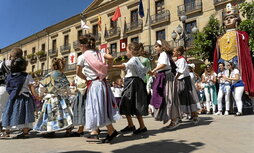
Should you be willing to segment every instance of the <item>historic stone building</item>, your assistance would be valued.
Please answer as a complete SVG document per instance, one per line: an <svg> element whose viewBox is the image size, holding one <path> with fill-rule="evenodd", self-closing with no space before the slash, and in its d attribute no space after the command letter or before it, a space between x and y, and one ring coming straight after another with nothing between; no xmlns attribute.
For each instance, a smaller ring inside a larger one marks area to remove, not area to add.
<svg viewBox="0 0 254 153"><path fill-rule="evenodd" d="M118 57L125 54L126 44L133 41L142 42L146 46L146 50L152 54L152 46L157 39L164 39L170 42L172 46L176 45L178 41L172 41L172 33L178 26L185 27L185 31L189 38L186 42L186 46L191 46L192 38L192 28L197 27L200 31L207 24L210 16L213 15L221 21L222 19L222 9L230 2L234 4L245 2L242 0L142 0L144 11L144 17L141 17L138 10L140 1L138 0L95 0L80 14L76 15L56 24L46 28L32 35L6 47L1 49L0 59L8 58L10 50L14 47L20 47L23 49L25 58L27 59L29 63L27 71L33 73L38 76L47 73L51 66L51 59L55 57L63 57L68 61L65 72L68 77L71 78L75 75L76 59L81 53L79 49L78 38L83 33L91 33L96 37L98 48L103 48L107 47L113 56ZM121 15L116 22L111 20L118 6L119 6ZM80 20L83 19L90 29L86 30L82 30ZM184 25L179 19L184 15L188 16ZM111 72L113 78L118 77L121 72L117 71L115 72Z"/></svg>

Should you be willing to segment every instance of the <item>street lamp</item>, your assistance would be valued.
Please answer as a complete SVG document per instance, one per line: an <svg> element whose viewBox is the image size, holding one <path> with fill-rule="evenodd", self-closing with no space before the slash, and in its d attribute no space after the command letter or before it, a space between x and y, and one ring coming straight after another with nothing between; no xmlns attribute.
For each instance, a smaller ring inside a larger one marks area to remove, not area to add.
<svg viewBox="0 0 254 153"><path fill-rule="evenodd" d="M185 29L186 27L185 25L187 17L186 15L183 15L179 17L179 19L182 23L182 27L180 24L176 27L176 30L173 30L172 34L171 32L171 37L176 45L176 47L179 46L183 46L186 50L187 44L187 42L186 42L189 38L188 39L186 33ZM198 29L195 25L191 30L191 32L192 34L197 33Z"/></svg>

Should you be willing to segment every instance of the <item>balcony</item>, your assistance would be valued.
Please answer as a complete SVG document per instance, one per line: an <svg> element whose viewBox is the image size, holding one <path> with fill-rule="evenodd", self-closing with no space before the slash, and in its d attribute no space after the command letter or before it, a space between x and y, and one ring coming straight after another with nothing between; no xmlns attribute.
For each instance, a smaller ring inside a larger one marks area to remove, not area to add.
<svg viewBox="0 0 254 153"><path fill-rule="evenodd" d="M49 50L49 55L51 58L57 56L58 54L58 50L56 49L53 49Z"/></svg>
<svg viewBox="0 0 254 153"><path fill-rule="evenodd" d="M30 59L29 57L29 61L32 65L33 64L37 62L37 59L35 55L33 55Z"/></svg>
<svg viewBox="0 0 254 153"><path fill-rule="evenodd" d="M157 25L165 22L169 22L170 20L170 11L169 10L165 10L157 14L152 15L151 18L151 26Z"/></svg>
<svg viewBox="0 0 254 153"><path fill-rule="evenodd" d="M225 4L233 1L234 0L214 0L214 5L217 6Z"/></svg>
<svg viewBox="0 0 254 153"><path fill-rule="evenodd" d="M189 15L197 12L201 12L202 10L202 0L197 0L187 3L183 4L185 5L181 5L177 7L178 9L178 16L187 15Z"/></svg>
<svg viewBox="0 0 254 153"><path fill-rule="evenodd" d="M108 31L108 35L105 36L105 38L106 40L115 39L119 37L120 35L120 27L118 27L116 28L111 29Z"/></svg>
<svg viewBox="0 0 254 153"><path fill-rule="evenodd" d="M64 73L67 75L75 74L76 72L76 63L74 64L66 64L65 66Z"/></svg>
<svg viewBox="0 0 254 153"><path fill-rule="evenodd" d="M67 44L66 44L62 46L60 46L60 50L61 54L65 54L70 52L70 49L71 47L69 43Z"/></svg>
<svg viewBox="0 0 254 153"><path fill-rule="evenodd" d="M45 61L47 57L47 55L45 51L44 50L40 50L42 51L39 51L35 53L40 61Z"/></svg>
<svg viewBox="0 0 254 153"><path fill-rule="evenodd" d="M75 51L76 51L80 50L79 45L80 47L80 44L78 40L77 41L73 41L73 47Z"/></svg>
<svg viewBox="0 0 254 153"><path fill-rule="evenodd" d="M140 18L137 22L135 21L127 24L126 28L126 32L127 34L141 30L142 30L143 24L143 22Z"/></svg>
<svg viewBox="0 0 254 153"><path fill-rule="evenodd" d="M95 39L97 43L101 42L101 35L98 33L94 33L96 34L92 34Z"/></svg>

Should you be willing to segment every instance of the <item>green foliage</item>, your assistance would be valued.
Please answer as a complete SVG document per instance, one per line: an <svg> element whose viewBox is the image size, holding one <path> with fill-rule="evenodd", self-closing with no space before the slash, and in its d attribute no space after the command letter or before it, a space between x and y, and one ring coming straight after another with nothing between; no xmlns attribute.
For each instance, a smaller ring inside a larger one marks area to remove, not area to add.
<svg viewBox="0 0 254 153"><path fill-rule="evenodd" d="M195 41L194 39L193 47L194 48L189 51L188 50L188 54L197 58L197 59L201 59L203 60L207 59L210 61L212 61L213 57L213 53L216 45L217 37L221 34L223 30L219 23L219 20L217 19L213 16L211 16L209 21L207 25L203 30L202 32L199 32L194 35Z"/></svg>
<svg viewBox="0 0 254 153"><path fill-rule="evenodd" d="M27 57L29 59L30 59L35 55L33 54L28 54Z"/></svg>
<svg viewBox="0 0 254 153"><path fill-rule="evenodd" d="M36 53L37 56L41 56L46 55L45 51L42 50L37 52Z"/></svg>
<svg viewBox="0 0 254 153"><path fill-rule="evenodd" d="M254 51L254 2L245 2L241 4L240 5L240 10L242 13L243 17L246 17L246 19L241 22L238 28L239 30L247 32L249 35L249 41L250 47L253 53Z"/></svg>

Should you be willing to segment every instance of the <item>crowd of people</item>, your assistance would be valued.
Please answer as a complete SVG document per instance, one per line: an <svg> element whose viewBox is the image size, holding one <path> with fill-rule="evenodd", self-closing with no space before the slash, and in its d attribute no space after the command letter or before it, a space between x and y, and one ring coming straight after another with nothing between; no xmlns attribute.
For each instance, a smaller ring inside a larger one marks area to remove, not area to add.
<svg viewBox="0 0 254 153"><path fill-rule="evenodd" d="M91 35L87 34L79 37L80 47L82 53L78 58L75 81L70 83L64 73L65 59L57 58L52 59L52 70L50 73L36 81L26 72L27 62L22 56L22 50L19 48L15 48L11 51L10 60L1 62L0 114L1 120L1 137L10 137L11 129L19 129L23 132L12 138L29 138L29 132L32 130L42 134L46 137L54 137L56 132L66 130L65 136L84 136L84 129L90 130L87 139L98 139L101 131L100 128L107 127L107 136L101 141L106 144L116 137L120 133L112 125L123 117L127 120L126 126L120 130L121 133L132 132L136 134L146 133L149 129L146 125L143 116L147 116L151 112L156 121L162 121L166 125L164 129L172 130L176 128L181 124L183 116L186 114L195 126L199 121L198 113L204 108L208 113L213 113L219 115L223 113L222 101L224 94L226 103L224 115L228 115L230 111L230 94L232 93L238 110L236 114L238 116L242 115L243 105L241 98L244 92L244 86L238 69L231 63L227 64L228 69L225 69L224 62L219 64L220 71L217 75L209 64L206 66L205 70L200 79L194 74L193 65L188 64L184 56L185 49L182 47L171 48L167 41L158 39L154 45L154 49L158 55L157 65L153 68L149 59L145 57L145 51L142 43L131 42L127 47L127 56L129 60L125 63L118 65L113 64L113 57L109 54L97 49L95 44L95 40ZM107 80L108 69L120 69L126 72L125 77L116 79L112 87ZM134 124L132 119L135 115L139 124L137 128ZM220 83L217 97L216 82ZM72 132L74 126L78 126L77 132Z"/></svg>

